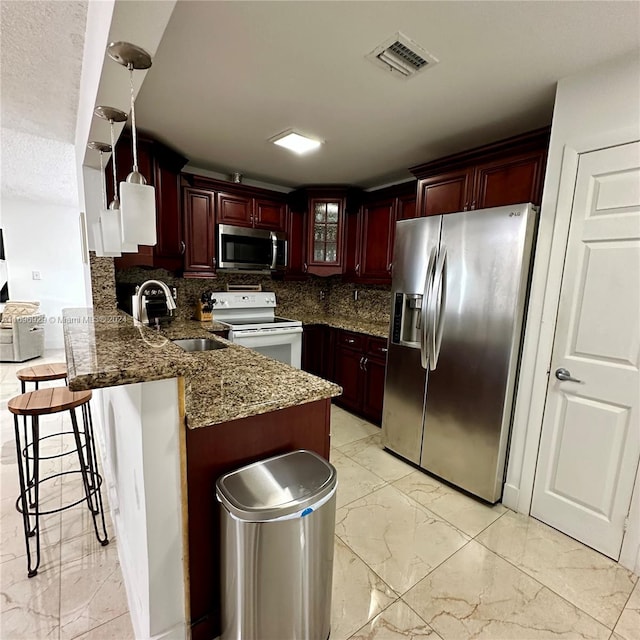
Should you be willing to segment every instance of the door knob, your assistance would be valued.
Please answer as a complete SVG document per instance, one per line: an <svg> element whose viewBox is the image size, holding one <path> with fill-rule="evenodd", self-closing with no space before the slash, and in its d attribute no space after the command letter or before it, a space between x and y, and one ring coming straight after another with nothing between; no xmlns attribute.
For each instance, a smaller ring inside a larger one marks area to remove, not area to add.
<svg viewBox="0 0 640 640"><path fill-rule="evenodd" d="M555 372L556 378L561 381L569 381L578 383L582 383L582 381L576 378L572 377L570 371L564 368L558 368Z"/></svg>

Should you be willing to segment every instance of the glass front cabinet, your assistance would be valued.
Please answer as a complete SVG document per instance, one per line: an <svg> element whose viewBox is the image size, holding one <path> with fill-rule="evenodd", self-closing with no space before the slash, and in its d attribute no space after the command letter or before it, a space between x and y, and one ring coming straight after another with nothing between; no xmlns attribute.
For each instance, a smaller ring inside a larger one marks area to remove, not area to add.
<svg viewBox="0 0 640 640"><path fill-rule="evenodd" d="M343 269L344 219L346 198L335 194L324 194L320 195L310 194L308 209L309 220L308 233L307 268L308 273L324 276L333 275L342 273Z"/></svg>

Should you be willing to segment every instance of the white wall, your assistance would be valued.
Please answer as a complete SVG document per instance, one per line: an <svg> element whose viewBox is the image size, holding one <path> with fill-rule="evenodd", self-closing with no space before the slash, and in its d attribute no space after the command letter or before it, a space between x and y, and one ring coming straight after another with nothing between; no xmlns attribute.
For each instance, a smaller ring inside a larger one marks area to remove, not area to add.
<svg viewBox="0 0 640 640"><path fill-rule="evenodd" d="M529 513L530 509L544 408L547 383L547 370L550 363L569 223L573 184L570 174L576 170L578 154L640 139L640 56L635 53L603 64L590 70L562 80L558 83L540 217L540 223L515 414L503 502L508 506L524 513ZM621 562L632 569L638 555L640 532L629 530L625 540ZM633 500L637 507L640 489L637 485Z"/></svg>
<svg viewBox="0 0 640 640"><path fill-rule="evenodd" d="M182 506L186 497L182 495L181 443L184 439L184 422L179 413L179 381L170 379L101 389L95 392L96 403L100 408L95 414L101 416L99 427L96 422L96 437L99 442L106 488L115 530L108 533L117 537L118 551L130 609L130 615L136 638L157 640L184 639L189 636L185 604L187 578L183 562L186 553L183 537Z"/></svg>
<svg viewBox="0 0 640 640"><path fill-rule="evenodd" d="M7 262L10 300L40 300L42 312L50 319L45 331L45 348L63 348L62 324L58 320L63 308L86 306L79 214L77 207L44 201L2 195L2 225L4 231L5 247ZM32 279L32 271L39 271L41 276L39 281Z"/></svg>

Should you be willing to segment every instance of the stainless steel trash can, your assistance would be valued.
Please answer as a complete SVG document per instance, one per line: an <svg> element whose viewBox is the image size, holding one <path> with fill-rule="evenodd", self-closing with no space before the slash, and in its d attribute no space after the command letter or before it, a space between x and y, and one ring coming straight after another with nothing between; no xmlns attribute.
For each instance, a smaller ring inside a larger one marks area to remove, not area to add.
<svg viewBox="0 0 640 640"><path fill-rule="evenodd" d="M300 450L260 461L219 477L216 486L216 496L223 506L221 519L222 615L222 640L327 640L330 632L331 599L337 472L331 464L313 452Z"/></svg>

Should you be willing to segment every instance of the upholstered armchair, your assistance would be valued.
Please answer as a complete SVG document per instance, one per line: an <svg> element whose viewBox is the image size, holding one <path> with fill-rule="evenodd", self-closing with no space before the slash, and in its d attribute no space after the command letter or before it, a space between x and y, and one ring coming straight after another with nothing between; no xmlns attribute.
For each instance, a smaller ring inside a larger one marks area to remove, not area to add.
<svg viewBox="0 0 640 640"><path fill-rule="evenodd" d="M27 303L7 302L0 320L0 361L7 362L21 362L44 355L44 335L45 315L38 313L39 303Z"/></svg>

